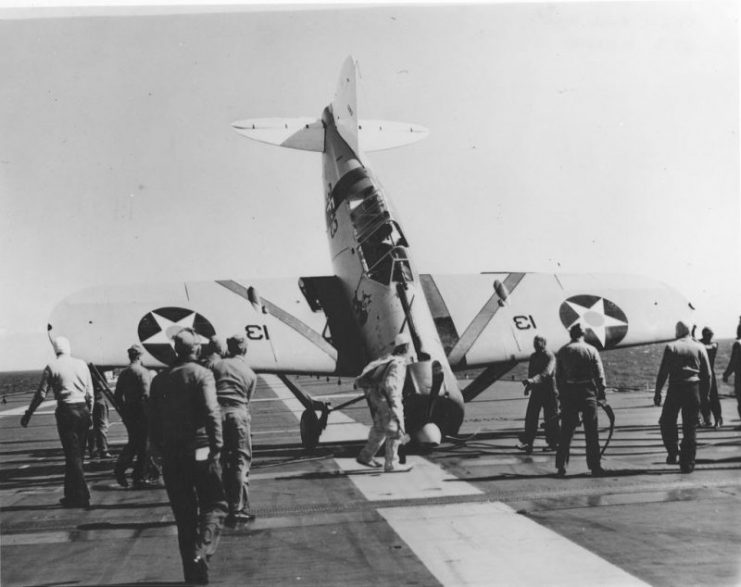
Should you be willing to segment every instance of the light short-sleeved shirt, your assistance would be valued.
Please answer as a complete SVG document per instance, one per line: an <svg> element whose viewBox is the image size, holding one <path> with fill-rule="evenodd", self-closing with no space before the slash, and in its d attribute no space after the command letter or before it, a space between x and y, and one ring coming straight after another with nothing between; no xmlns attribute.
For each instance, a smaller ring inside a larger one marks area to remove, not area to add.
<svg viewBox="0 0 741 587"><path fill-rule="evenodd" d="M49 390L51 389L58 403L71 404L85 403L91 406L93 397L93 389L92 380L88 366L83 360L66 355L59 355L56 359L49 363L44 370L41 382L35 394L43 401L46 397Z"/></svg>

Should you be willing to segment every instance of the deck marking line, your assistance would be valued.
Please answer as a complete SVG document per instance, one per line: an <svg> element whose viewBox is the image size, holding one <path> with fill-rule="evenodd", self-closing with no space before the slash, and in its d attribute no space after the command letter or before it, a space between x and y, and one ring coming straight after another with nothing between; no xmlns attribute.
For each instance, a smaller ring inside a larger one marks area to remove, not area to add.
<svg viewBox="0 0 741 587"><path fill-rule="evenodd" d="M444 585L456 586L527 585L647 585L640 580L591 552L517 512L505 504L496 502L384 508L378 508L378 512L407 544L433 575ZM538 561L534 562L533 553L537 553Z"/></svg>
<svg viewBox="0 0 741 587"><path fill-rule="evenodd" d="M361 475L349 475L350 479L369 501L380 501L473 495L482 495L481 491L473 485L459 479L434 463L420 456L410 454L407 458L407 464L414 466L410 472L394 474L390 473L372 473ZM365 471L370 471L350 458L336 458L335 461L340 469L346 472L361 469ZM382 454L376 459L383 462Z"/></svg>
<svg viewBox="0 0 741 587"><path fill-rule="evenodd" d="M532 520L519 514L502 502L473 502L422 506L377 508L378 512L428 569L444 585L456 586L525 585L646 585L611 563ZM472 484L446 473L441 467L422 457L410 455L406 461L415 467L408 473L348 475L349 479L368 500L375 501L428 498L432 496L479 495L483 493ZM277 377L261 375L264 380L289 408L300 403ZM355 470L361 467L353 459L337 458L333 460L342 471ZM541 557L536 566L532 557L535 551ZM338 412L329 417L344 416L343 421L352 420ZM324 442L330 426L321 437ZM367 432L368 427L358 424Z"/></svg>
<svg viewBox="0 0 741 587"><path fill-rule="evenodd" d="M380 501L468 495L480 495L481 491L469 483L463 482L437 465L422 457L410 455L407 463L413 465L412 472L396 474L369 474L348 476L357 489L370 501ZM367 439L369 427L357 422L340 412L330 414L330 424L322 434L320 443ZM263 379L294 414L298 419L303 408L301 404L276 376L261 375ZM351 458L333 459L339 471L346 472L365 468Z"/></svg>
<svg viewBox="0 0 741 587"><path fill-rule="evenodd" d="M34 412L34 415L49 414L53 414L57 404L57 400L47 400L42 402ZM0 417L5 416L22 416L26 411L28 406L26 406L8 409L0 412Z"/></svg>

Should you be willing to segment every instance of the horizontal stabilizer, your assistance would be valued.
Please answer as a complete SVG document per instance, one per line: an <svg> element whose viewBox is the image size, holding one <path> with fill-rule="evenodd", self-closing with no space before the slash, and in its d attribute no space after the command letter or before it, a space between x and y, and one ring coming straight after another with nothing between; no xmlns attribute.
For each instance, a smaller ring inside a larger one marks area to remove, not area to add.
<svg viewBox="0 0 741 587"><path fill-rule="evenodd" d="M240 134L256 141L288 148L320 152L324 151L324 128L322 122L314 118L268 118L244 120L232 123L232 127Z"/></svg>
<svg viewBox="0 0 741 587"><path fill-rule="evenodd" d="M428 129L419 125L397 122L374 120L359 120L359 136L361 151L369 152L389 149L414 143L427 137L429 133Z"/></svg>
<svg viewBox="0 0 741 587"><path fill-rule="evenodd" d="M324 127L320 120L304 117L302 118L273 118L253 119L234 122L232 125L236 132L253 140L269 144L295 149L320 152L324 151ZM426 138L430 131L419 125L397 122L374 120L360 120L358 133L361 150L365 152L377 151L407 145Z"/></svg>

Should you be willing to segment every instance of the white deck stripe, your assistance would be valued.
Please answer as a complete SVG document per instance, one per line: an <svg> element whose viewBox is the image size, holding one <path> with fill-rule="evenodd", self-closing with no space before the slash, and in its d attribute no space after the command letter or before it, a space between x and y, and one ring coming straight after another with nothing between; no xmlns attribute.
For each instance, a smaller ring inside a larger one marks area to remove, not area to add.
<svg viewBox="0 0 741 587"><path fill-rule="evenodd" d="M496 502L389 508L377 510L441 583L449 586L534 585L646 585L643 582L587 550L524 516L519 515L509 506Z"/></svg>
<svg viewBox="0 0 741 587"><path fill-rule="evenodd" d="M479 495L483 493L474 486L446 472L439 466L420 456L410 455L407 459L407 464L413 466L412 470L406 473L391 474L387 473L376 473L369 469L360 465L353 459L334 459L340 469L351 474L348 476L369 501L377 501L407 499L417 499L454 496ZM362 471L367 474L352 474L353 471Z"/></svg>
<svg viewBox="0 0 741 587"><path fill-rule="evenodd" d="M639 580L591 552L516 512L505 503L462 503L424 506L379 508L379 513L441 583L449 586L532 585L646 585ZM376 473L355 463L354 459L334 459L338 469L351 473L347 476L369 501L379 501L482 494L476 487L445 472L441 467L419 456L409 456L407 462L415 466L411 472L396 474ZM301 405L277 377L263 376L264 380L292 411ZM343 414L333 413L329 420L353 421ZM364 431L360 437L366 437L368 428L357 423ZM330 431L329 425L322 438ZM362 470L364 474L351 474ZM532 558L537 552L537 562Z"/></svg>
<svg viewBox="0 0 741 587"><path fill-rule="evenodd" d="M333 459L339 471L350 472L349 478L362 494L370 501L379 501L401 499L420 499L433 497L477 495L482 492L469 483L463 482L428 460L417 456L410 456L407 463L415 466L411 472L396 474L381 474L356 463L354 459ZM367 439L369 427L355 421L340 412L334 412L330 415L327 429L321 434L321 442L338 442ZM277 377L262 375L265 381L276 394L299 419L303 406L283 384Z"/></svg>
<svg viewBox="0 0 741 587"><path fill-rule="evenodd" d="M47 414L54 413L57 404L56 400L47 400L42 402L34 412L34 415ZM0 417L7 416L19 416L24 414L28 406L24 405L25 406L5 410L0 413Z"/></svg>

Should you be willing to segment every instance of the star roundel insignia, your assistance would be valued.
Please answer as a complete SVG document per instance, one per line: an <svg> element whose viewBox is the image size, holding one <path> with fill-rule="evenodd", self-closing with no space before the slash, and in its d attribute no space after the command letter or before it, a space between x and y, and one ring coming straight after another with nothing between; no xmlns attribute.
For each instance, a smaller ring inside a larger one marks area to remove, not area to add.
<svg viewBox="0 0 741 587"><path fill-rule="evenodd" d="M206 318L192 310L176 307L165 307L151 311L140 320L138 327L139 340L150 354L163 363L170 365L176 361L176 355L174 349L173 336L183 328L193 328L200 337L200 343L205 344L215 333L215 329Z"/></svg>
<svg viewBox="0 0 741 587"><path fill-rule="evenodd" d="M567 330L580 322L585 332L585 341L600 349L606 349L616 346L626 335L628 331L628 320L624 312L613 302L605 298L592 295L577 295L569 298L562 303L559 311L561 322Z"/></svg>

